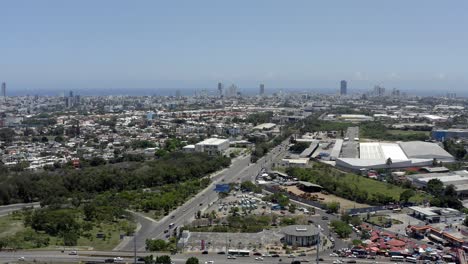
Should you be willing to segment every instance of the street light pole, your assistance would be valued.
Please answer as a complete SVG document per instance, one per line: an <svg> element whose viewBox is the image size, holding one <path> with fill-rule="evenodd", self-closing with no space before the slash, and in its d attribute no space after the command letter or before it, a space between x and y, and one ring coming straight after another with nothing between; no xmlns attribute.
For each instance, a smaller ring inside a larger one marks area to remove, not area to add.
<svg viewBox="0 0 468 264"><path fill-rule="evenodd" d="M136 247L136 231L133 236L134 250L134 264L138 263L137 262L137 258Z"/></svg>
<svg viewBox="0 0 468 264"><path fill-rule="evenodd" d="M316 256L316 263L319 264L319 249L321 240L320 237L320 232L319 232L317 245Z"/></svg>

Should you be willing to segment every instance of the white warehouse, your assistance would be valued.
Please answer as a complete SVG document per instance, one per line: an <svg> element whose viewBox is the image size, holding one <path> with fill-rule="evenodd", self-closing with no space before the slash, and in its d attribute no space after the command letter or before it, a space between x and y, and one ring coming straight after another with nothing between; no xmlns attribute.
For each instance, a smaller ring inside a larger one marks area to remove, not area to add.
<svg viewBox="0 0 468 264"><path fill-rule="evenodd" d="M359 148L359 158L338 158L336 161L336 165L340 167L353 170L368 169L391 168L405 168L412 167L431 166L433 162L433 159L447 163L454 162L454 157L438 145L434 143L418 141L412 141L410 142L398 142L394 143L372 142L360 143Z"/></svg>
<svg viewBox="0 0 468 264"><path fill-rule="evenodd" d="M224 153L229 147L229 139L210 138L196 144L195 145L195 151L198 152L204 152L210 155L216 155Z"/></svg>

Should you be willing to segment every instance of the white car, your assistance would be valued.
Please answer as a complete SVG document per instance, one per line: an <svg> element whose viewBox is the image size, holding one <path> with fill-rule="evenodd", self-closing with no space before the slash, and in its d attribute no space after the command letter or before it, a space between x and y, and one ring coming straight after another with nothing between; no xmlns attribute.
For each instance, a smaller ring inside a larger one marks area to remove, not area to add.
<svg viewBox="0 0 468 264"><path fill-rule="evenodd" d="M212 260L208 261L206 261L205 264L212 264L215 262Z"/></svg>
<svg viewBox="0 0 468 264"><path fill-rule="evenodd" d="M295 255L291 254L287 257L290 258L295 258Z"/></svg>
<svg viewBox="0 0 468 264"><path fill-rule="evenodd" d="M338 257L338 254L336 253L332 253L328 256L333 257Z"/></svg>
<svg viewBox="0 0 468 264"><path fill-rule="evenodd" d="M77 251L72 251L68 254L71 255L77 255L78 254Z"/></svg>
<svg viewBox="0 0 468 264"><path fill-rule="evenodd" d="M123 258L121 257L115 257L114 260L115 262L119 262L123 261Z"/></svg>
<svg viewBox="0 0 468 264"><path fill-rule="evenodd" d="M263 257L256 257L255 260L259 261L263 261L264 260Z"/></svg>
<svg viewBox="0 0 468 264"><path fill-rule="evenodd" d="M236 259L236 257L231 255L229 255L228 254L227 259Z"/></svg>
<svg viewBox="0 0 468 264"><path fill-rule="evenodd" d="M18 261L25 261L25 257L20 257L19 256Z"/></svg>

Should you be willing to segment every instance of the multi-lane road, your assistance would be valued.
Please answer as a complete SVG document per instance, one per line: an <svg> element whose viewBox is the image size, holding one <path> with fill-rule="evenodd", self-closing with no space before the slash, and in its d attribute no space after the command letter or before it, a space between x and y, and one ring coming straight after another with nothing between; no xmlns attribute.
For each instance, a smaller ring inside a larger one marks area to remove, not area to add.
<svg viewBox="0 0 468 264"><path fill-rule="evenodd" d="M52 262L67 263L90 262L98 262L103 263L107 259L113 259L120 256L123 259L117 263L133 263L134 259L131 253L113 252L96 252L90 251L82 252L78 252L78 255L69 255L69 252L47 251L25 251L23 252L3 252L0 255L0 263L5 263L18 262L18 258L24 258L24 261L29 263L36 262ZM262 263L269 264L288 264L295 260L305 260L304 264L315 262L315 256L311 255L303 257L291 258L286 257L286 256L278 258L266 257L261 261L255 259L255 256L245 257L239 257L236 259L227 259L226 255L210 254L206 255L198 254L177 254L175 255L171 255L171 260L176 264L184 264L188 258L193 256L198 258L201 264L213 261L213 264L233 264L237 263L248 264L258 264ZM356 263L374 263L378 260L378 263L391 263L388 258L381 258L376 260L364 259L356 259ZM323 255L321 263L331 263L339 258L324 256ZM163 253L142 253L137 256L142 257L152 254L155 255L163 255ZM346 263L349 259L341 259Z"/></svg>
<svg viewBox="0 0 468 264"><path fill-rule="evenodd" d="M168 225L173 224L174 227L185 225L192 221L199 210L203 210L218 199L218 193L214 191L215 185L221 183L238 182L248 180L255 180L255 177L260 173L261 169L269 167L276 157L286 150L288 142L287 140L280 145L271 150L268 154L261 158L255 163L250 163L250 155L240 157L234 160L230 167L223 170L211 176L212 183L205 189L192 198L184 204L176 209L168 215L158 221L149 218L141 214L134 213L138 226L135 238L126 238L113 250L120 251L133 251L135 246L137 251L145 251L145 239L161 238L165 238L165 235L171 232L164 233L165 230L171 230Z"/></svg>

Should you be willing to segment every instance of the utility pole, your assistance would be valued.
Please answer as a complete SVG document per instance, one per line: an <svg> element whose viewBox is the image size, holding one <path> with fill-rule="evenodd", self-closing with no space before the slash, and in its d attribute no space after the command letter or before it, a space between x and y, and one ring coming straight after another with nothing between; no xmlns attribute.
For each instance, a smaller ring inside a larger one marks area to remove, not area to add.
<svg viewBox="0 0 468 264"><path fill-rule="evenodd" d="M319 249L321 241L320 237L321 233L319 232L317 245L316 256L316 264L319 264Z"/></svg>
<svg viewBox="0 0 468 264"><path fill-rule="evenodd" d="M133 236L134 250L134 264L138 263L137 262L137 258L136 245L136 231Z"/></svg>

